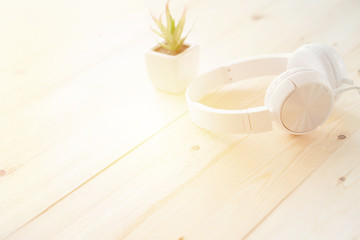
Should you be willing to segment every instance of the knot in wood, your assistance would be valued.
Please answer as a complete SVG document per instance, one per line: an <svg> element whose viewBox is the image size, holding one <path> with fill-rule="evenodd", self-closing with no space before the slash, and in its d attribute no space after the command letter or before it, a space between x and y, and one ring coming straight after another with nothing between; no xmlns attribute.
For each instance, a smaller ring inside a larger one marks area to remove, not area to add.
<svg viewBox="0 0 360 240"><path fill-rule="evenodd" d="M338 139L341 140L346 139L346 135L338 135Z"/></svg>

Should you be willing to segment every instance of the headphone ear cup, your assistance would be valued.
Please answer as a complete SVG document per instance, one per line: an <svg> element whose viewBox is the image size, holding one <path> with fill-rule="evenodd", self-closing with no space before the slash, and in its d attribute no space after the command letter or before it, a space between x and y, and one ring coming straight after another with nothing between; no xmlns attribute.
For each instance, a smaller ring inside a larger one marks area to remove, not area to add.
<svg viewBox="0 0 360 240"><path fill-rule="evenodd" d="M346 70L345 65L340 55L332 48L328 46L320 44L308 44L301 47L295 51L289 59L287 66L288 68L301 67L311 68L319 72L324 75L327 82L331 87L334 90L338 88L342 85L342 79L346 74Z"/></svg>
<svg viewBox="0 0 360 240"><path fill-rule="evenodd" d="M314 130L327 120L332 110L334 102L334 97L333 92L329 85L325 83L324 76L315 70L307 68L299 67L300 68L291 69L281 74L269 87L266 94L265 104L273 115L273 118L282 129L293 134L298 135L305 134Z"/></svg>

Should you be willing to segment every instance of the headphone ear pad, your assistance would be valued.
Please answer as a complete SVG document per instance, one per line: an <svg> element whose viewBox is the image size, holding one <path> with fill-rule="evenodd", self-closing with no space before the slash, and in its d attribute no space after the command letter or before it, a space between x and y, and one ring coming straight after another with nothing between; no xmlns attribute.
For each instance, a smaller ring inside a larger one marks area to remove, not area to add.
<svg viewBox="0 0 360 240"><path fill-rule="evenodd" d="M346 73L345 65L339 54L332 48L328 46L320 44L308 44L301 47L295 51L289 59L287 66L288 69L298 67L304 67L313 69L323 74L326 80L329 85L334 90L341 86L342 82L342 78Z"/></svg>

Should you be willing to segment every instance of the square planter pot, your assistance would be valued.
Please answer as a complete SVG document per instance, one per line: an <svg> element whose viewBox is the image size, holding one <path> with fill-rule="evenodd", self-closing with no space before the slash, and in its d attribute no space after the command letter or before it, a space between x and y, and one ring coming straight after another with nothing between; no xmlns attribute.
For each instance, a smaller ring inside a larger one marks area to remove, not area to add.
<svg viewBox="0 0 360 240"><path fill-rule="evenodd" d="M192 80L196 77L198 72L199 52L199 45L191 45L186 49L182 52L176 55L169 55L164 53L160 53L154 50L160 46L155 47L145 53L145 60L149 77L153 85L156 89L171 93L180 93L184 91Z"/></svg>

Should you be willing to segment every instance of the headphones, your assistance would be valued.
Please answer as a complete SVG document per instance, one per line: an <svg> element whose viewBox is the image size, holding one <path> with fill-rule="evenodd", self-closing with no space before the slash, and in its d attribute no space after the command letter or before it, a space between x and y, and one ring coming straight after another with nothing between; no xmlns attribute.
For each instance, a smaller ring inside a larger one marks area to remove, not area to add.
<svg viewBox="0 0 360 240"><path fill-rule="evenodd" d="M276 122L280 128L292 134L299 135L306 134L314 130L326 121L331 113L336 99L339 94L347 90L356 89L360 92L360 86L340 87L344 84L352 85L353 81L347 78L345 65L340 55L332 48L325 45L312 43L304 45L291 54L278 54L247 58L228 65L223 65L201 75L190 84L186 92L186 98L191 118L198 125L209 130L221 133L256 133L269 131L273 129L272 122ZM199 102L202 97L225 85L251 78L278 74L266 91L264 106L238 110L228 110L209 107Z"/></svg>

